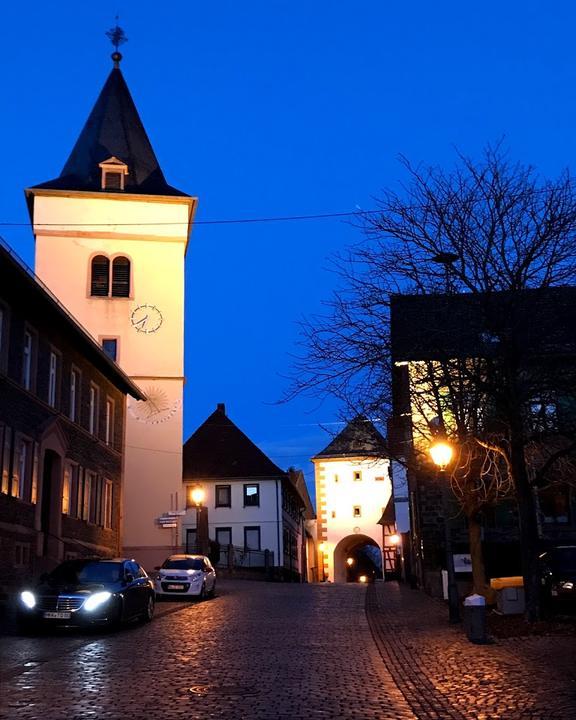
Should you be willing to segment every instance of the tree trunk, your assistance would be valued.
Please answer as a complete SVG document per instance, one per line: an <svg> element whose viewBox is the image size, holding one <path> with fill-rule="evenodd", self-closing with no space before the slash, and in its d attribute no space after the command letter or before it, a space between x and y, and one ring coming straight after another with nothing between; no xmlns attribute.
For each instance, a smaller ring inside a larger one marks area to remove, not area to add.
<svg viewBox="0 0 576 720"><path fill-rule="evenodd" d="M519 516L520 532L520 543L526 605L526 618L528 622L534 622L541 619L540 584L538 560L539 544L539 536L537 518L537 509L533 489L529 481L524 454L524 447L522 441L512 432L510 464L515 484Z"/></svg>
<svg viewBox="0 0 576 720"><path fill-rule="evenodd" d="M473 513L467 516L469 537L469 543L472 567L473 587L473 592L484 596L489 604L495 603L495 592L491 589L486 580L486 575L482 549L481 530L481 524L477 513Z"/></svg>

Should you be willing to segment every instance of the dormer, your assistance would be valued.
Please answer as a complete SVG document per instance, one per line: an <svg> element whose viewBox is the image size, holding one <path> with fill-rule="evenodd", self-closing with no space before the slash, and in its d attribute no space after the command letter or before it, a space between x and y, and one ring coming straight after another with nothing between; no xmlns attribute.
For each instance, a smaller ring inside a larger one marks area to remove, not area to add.
<svg viewBox="0 0 576 720"><path fill-rule="evenodd" d="M101 189L109 191L124 191L125 178L128 174L128 166L115 156L112 156L99 164L101 171Z"/></svg>

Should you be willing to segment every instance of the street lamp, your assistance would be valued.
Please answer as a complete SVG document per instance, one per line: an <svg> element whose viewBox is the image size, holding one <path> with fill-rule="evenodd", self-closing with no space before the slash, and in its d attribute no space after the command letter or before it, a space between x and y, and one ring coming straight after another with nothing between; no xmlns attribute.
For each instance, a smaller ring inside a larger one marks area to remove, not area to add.
<svg viewBox="0 0 576 720"><path fill-rule="evenodd" d="M458 623L460 619L458 590L456 582L453 559L451 535L451 529L449 521L448 490L448 484L443 476L441 484L444 519L444 526L448 591L449 623ZM444 438L439 438L430 448L430 454L434 463L438 468L442 474L452 459L453 453L453 448Z"/></svg>
<svg viewBox="0 0 576 720"><path fill-rule="evenodd" d="M200 520L203 502L205 498L205 490L201 487L197 486L192 489L191 494L191 499L195 506L196 510L196 542L197 550L203 551L203 548L200 547Z"/></svg>

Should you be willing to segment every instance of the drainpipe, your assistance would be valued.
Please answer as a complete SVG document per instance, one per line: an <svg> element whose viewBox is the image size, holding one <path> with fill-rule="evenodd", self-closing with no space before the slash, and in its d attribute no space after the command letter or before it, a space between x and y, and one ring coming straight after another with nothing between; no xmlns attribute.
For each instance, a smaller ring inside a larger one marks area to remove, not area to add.
<svg viewBox="0 0 576 720"><path fill-rule="evenodd" d="M278 478L275 482L276 490L276 499L277 521L277 555L278 555L276 563L278 567L282 567L280 564L280 516L279 501L279 497Z"/></svg>

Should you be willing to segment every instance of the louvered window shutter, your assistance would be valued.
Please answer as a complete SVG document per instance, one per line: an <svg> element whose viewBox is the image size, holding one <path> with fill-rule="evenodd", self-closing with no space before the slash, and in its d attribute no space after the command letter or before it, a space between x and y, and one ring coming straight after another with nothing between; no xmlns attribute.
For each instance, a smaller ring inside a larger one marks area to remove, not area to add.
<svg viewBox="0 0 576 720"><path fill-rule="evenodd" d="M91 296L109 296L109 269L110 263L108 258L104 256L97 256L92 259L91 274Z"/></svg>
<svg viewBox="0 0 576 720"><path fill-rule="evenodd" d="M112 296L117 297L129 297L130 293L130 261L124 257L118 257L113 260L112 271Z"/></svg>

